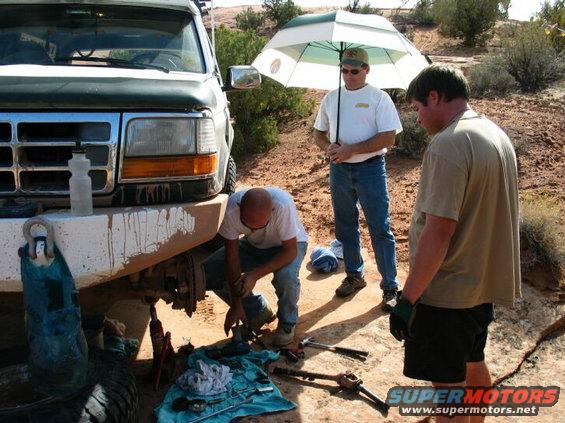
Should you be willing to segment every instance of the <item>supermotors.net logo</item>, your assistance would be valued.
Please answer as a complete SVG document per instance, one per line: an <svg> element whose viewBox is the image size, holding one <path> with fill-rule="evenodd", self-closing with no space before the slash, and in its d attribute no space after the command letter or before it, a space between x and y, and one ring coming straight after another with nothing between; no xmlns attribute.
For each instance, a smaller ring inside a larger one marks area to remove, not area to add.
<svg viewBox="0 0 565 423"><path fill-rule="evenodd" d="M523 386L517 387L508 386L492 387L458 387L444 388L399 386L391 388L388 393L386 403L393 407L398 406L400 415L411 416L438 415L453 416L457 415L524 416L537 416L540 407L550 407L556 404L559 398L560 388L556 386L542 387Z"/></svg>

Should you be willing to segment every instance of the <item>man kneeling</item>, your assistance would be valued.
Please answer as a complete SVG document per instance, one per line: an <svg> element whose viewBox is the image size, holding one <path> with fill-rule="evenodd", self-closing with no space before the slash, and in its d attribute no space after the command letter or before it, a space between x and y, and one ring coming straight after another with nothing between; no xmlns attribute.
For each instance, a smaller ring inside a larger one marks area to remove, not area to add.
<svg viewBox="0 0 565 423"><path fill-rule="evenodd" d="M298 303L300 292L299 270L307 249L307 234L299 219L294 201L288 193L278 188L270 187L243 190L233 194L229 199L226 212L219 233L225 240L225 246L212 255L205 263L207 289L212 290L230 306L225 319L224 328L227 335L231 327L240 320L245 321L252 330L257 331L275 319L275 315L264 296L252 293L257 280L272 272L274 277L272 281L278 300L278 325L273 338L273 344L279 346L287 345L293 341L295 328L298 318Z"/></svg>

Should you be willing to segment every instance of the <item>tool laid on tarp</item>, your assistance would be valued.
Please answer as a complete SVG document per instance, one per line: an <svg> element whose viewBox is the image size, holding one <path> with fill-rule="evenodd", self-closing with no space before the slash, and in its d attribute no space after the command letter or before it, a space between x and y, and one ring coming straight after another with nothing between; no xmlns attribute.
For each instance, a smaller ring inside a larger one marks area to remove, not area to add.
<svg viewBox="0 0 565 423"><path fill-rule="evenodd" d="M205 420L210 423L230 423L234 418L294 409L296 405L284 398L279 390L272 382L261 367L265 363L275 361L279 358L278 354L270 350L254 351L244 354L221 358L217 360L211 359L206 355L206 348L197 348L187 359L188 368L195 368L199 360L209 365L219 365L228 366L232 375L232 379L226 386L226 392L213 395L200 395L183 389L177 384L173 385L166 394L162 404L155 409L155 417L159 423L169 423L201 421ZM253 400L248 402L243 402L248 399Z"/></svg>
<svg viewBox="0 0 565 423"><path fill-rule="evenodd" d="M315 342L314 338L308 337L299 342L299 348L309 347L331 351L349 356L349 357L356 358L364 362L369 354L367 351L350 348L347 347L335 346Z"/></svg>
<svg viewBox="0 0 565 423"><path fill-rule="evenodd" d="M65 395L75 392L85 385L87 379L88 353L87 344L81 326L81 319L77 290L72 276L64 258L53 241L53 230L49 222L41 217L34 217L25 222L23 230L27 244L19 250L21 261L21 270L26 318L26 331L29 347L28 366L33 387L39 392L49 395ZM32 237L31 228L35 225L43 226L47 232L47 237Z"/></svg>
<svg viewBox="0 0 565 423"><path fill-rule="evenodd" d="M174 400L172 404L172 409L175 411L179 411L190 410L196 412L201 412L205 410L205 408L211 405L218 404L225 401L225 398L219 398L212 400L208 400L198 399L190 400L184 397L179 397ZM259 395L265 393L273 392L274 391L273 387L267 386L269 387L255 387L239 390L241 391L235 391L229 398L236 398L245 393L249 394L244 396L246 398L252 395ZM211 415L207 416L211 418Z"/></svg>
<svg viewBox="0 0 565 423"><path fill-rule="evenodd" d="M189 423L195 423L210 419L223 413L234 410L240 407L245 404L252 403L254 398L250 397L244 400L232 405L214 412L208 415L202 416L188 422Z"/></svg>
<svg viewBox="0 0 565 423"><path fill-rule="evenodd" d="M338 391L344 390L350 392L361 392L371 399L381 414L385 417L388 415L389 405L375 394L366 388L364 386L362 380L350 372L333 375L296 370L288 368L275 367L273 370L273 374L296 377L300 377L309 380L321 379L326 380L331 380L337 382L339 386L337 390Z"/></svg>

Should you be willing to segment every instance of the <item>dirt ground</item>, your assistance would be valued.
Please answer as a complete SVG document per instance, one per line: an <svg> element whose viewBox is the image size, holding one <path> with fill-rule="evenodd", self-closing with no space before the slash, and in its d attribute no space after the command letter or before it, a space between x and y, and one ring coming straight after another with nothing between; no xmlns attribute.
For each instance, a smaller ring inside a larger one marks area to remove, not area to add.
<svg viewBox="0 0 565 423"><path fill-rule="evenodd" d="M388 332L388 317L379 310L380 296L377 282L379 278L370 251L364 249L364 256L368 265L368 287L346 300L334 298L334 291L343 277L342 267L337 273L326 275L313 272L306 261L301 270L302 289L297 340L309 334L326 343L355 347L370 351L369 359L364 363L327 352L306 349L306 359L295 365L282 362L286 366L320 372L338 372L350 370L363 379L366 386L384 398L389 388L396 385L412 385L416 384L402 375L403 348ZM563 297L550 292L541 292L524 283L524 296L513 309L498 309L487 347L487 362L495 378L509 385L565 385L563 321L564 311ZM472 100L471 106L505 128L514 138L524 140L527 150L519 156L521 192L549 193L560 199L563 217L565 169L564 163L565 147L565 99L563 87L557 87L536 95L514 95L506 99ZM292 193L310 238L309 246L326 245L334 238L327 165L310 136L314 115L292 125L280 133L280 144L270 152L250 157L238 166L239 186L278 186ZM297 408L289 412L246 418L241 421L292 423L318 421L334 422L415 421L419 419L402 417L394 407L385 421L366 400L341 394L331 396L327 389L332 383L302 381L273 377L285 396L297 404ZM400 280L404 280L407 269L408 228L419 180L420 161L391 154L387 156L392 225L397 242ZM172 331L173 346L178 347L190 341L197 347L223 341L222 323L227 307L211 293L191 319L161 303L157 309L166 330ZM141 339L141 348L133 367L140 381L150 367L151 347L146 322L131 317L147 314L147 307L138 303L122 303L113 309L112 316L128 323L128 335ZM453 54L447 43L432 29L414 33L415 44L435 59L464 67L474 60L473 55ZM164 386L154 393L150 386L141 382L142 422L152 422L152 409L160 403L169 386ZM537 418L514 418L513 421L559 421L565 412L565 403L562 399L555 407L541 410ZM275 298L269 278L259 281L258 290L267 294L273 305ZM222 9L216 19L227 24L241 8ZM561 328L540 343L545 329L557 321ZM363 247L371 248L367 231L362 221ZM324 93L310 92L318 101ZM511 421L508 417L497 417L496 422Z"/></svg>

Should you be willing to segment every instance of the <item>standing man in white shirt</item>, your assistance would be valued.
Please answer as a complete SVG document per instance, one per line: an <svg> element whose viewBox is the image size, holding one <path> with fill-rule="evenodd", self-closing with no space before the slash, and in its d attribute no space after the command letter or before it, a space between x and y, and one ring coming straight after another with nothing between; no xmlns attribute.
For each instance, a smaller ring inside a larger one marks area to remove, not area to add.
<svg viewBox="0 0 565 423"><path fill-rule="evenodd" d="M295 328L298 318L298 303L300 292L299 270L307 250L307 234L299 219L294 201L288 193L278 188L269 187L246 189L233 194L228 201L227 209L219 233L225 240L225 246L212 255L205 263L207 289L212 290L230 306L225 319L224 328L226 335L230 328L239 321L245 321L255 332L278 317L278 325L273 337L273 344L279 346L287 345L293 341ZM273 283L278 300L278 309L276 317L264 296L253 293L257 280L269 274L273 273Z"/></svg>
<svg viewBox="0 0 565 423"><path fill-rule="evenodd" d="M395 239L390 228L389 203L386 176L385 156L386 149L394 144L396 134L403 130L394 104L387 93L366 83L366 77L370 70L367 52L360 48L351 48L344 51L342 58L342 75L346 86L341 88L339 138L336 140L338 108L338 89L328 93L323 100L314 125L314 134L317 145L325 151L330 160L330 184L334 214L336 239L342 243L347 277L336 290L336 296L345 297L366 286L364 275L364 265L360 249L359 215L358 202L362 207L367 222L377 266L382 278L380 286L383 291L382 309L390 312L396 303L398 285L396 267Z"/></svg>

